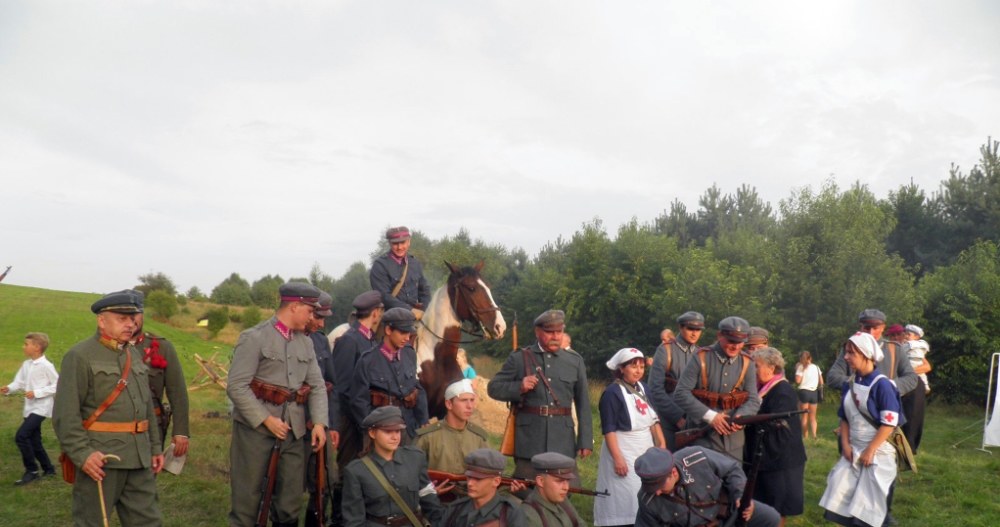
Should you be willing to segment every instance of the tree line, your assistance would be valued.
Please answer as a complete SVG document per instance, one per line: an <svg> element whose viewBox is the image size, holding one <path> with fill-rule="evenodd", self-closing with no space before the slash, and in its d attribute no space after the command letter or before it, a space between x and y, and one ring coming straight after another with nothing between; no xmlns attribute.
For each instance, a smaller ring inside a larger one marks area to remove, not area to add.
<svg viewBox="0 0 1000 527"><path fill-rule="evenodd" d="M651 222L634 219L611 233L599 218L588 221L569 237L557 237L535 255L475 238L465 229L436 240L414 230L410 253L422 261L431 286L443 285L447 272L444 261L467 266L484 259L483 275L508 320L518 318L522 346L530 341L532 317L548 308L565 309L575 348L587 360L593 378L602 375L604 361L619 347L633 346L652 354L661 329L674 326L677 315L693 309L705 314L710 329L725 316L738 315L771 331L773 345L784 352L791 365L800 351L809 350L820 365L828 368L841 344L857 327L857 313L872 306L886 312L890 323L915 323L924 327L931 351L933 390L952 401L982 402L987 388L990 356L1000 348L1000 145L991 139L980 147L980 162L966 172L954 164L937 190L929 193L910 182L880 199L861 183L843 189L830 179L819 188L796 188L774 208L747 184L728 194L713 184L701 197L694 212L676 200ZM346 320L353 297L368 289L368 268L372 260L389 249L381 239L366 261L358 261L336 279L314 265L308 276L299 278L330 292L335 301L331 326ZM281 276L264 276L251 284L234 272L206 296L194 287L182 296L225 304L276 307ZM510 340L477 344L473 351L503 357L510 351ZM710 344L715 331L707 331L701 343Z"/></svg>

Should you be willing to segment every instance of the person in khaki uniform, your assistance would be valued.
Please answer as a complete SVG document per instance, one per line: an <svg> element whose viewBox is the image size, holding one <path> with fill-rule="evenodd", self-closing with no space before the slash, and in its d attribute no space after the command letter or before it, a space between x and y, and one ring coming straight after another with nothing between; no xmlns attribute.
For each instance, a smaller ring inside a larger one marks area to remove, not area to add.
<svg viewBox="0 0 1000 527"><path fill-rule="evenodd" d="M178 355L172 343L163 337L143 331L144 314L136 314L137 329L132 343L140 353L143 361L149 368L149 384L153 399L161 441L165 448L169 424L173 423L171 442L174 446L174 456L185 456L188 450L190 433L189 420L189 407L186 383ZM163 402L165 396L168 403Z"/></svg>
<svg viewBox="0 0 1000 527"><path fill-rule="evenodd" d="M76 527L103 525L98 486L100 480L107 511L116 510L123 526L158 526L163 524L158 506L154 474L162 469L164 459L148 379L148 368L129 342L137 328L136 315L142 312L142 300L136 291L126 290L104 296L90 307L96 315L98 330L95 335L73 346L63 358L54 404L53 425L62 449L78 469L73 489L72 513ZM123 387L110 405L93 420L93 416L119 385ZM126 371L128 376L124 384L119 383ZM104 459L109 454L121 459Z"/></svg>
<svg viewBox="0 0 1000 527"><path fill-rule="evenodd" d="M445 404L447 412L445 419L423 427L418 430L414 445L427 454L429 469L457 474L461 473L466 467L465 457L475 450L487 447L488 433L482 428L469 421L476 407L477 398L471 381L464 379L448 385L445 394Z"/></svg>
<svg viewBox="0 0 1000 527"><path fill-rule="evenodd" d="M446 511L442 525L446 527L465 527L469 526L484 527L526 527L525 513L519 508L520 503L509 496L500 494L498 490L501 483L501 477L506 464L506 459L500 452L487 448L479 448L464 457L465 470L468 486L468 496L455 501Z"/></svg>
<svg viewBox="0 0 1000 527"><path fill-rule="evenodd" d="M584 527L584 523L568 498L568 491L572 480L577 479L575 472L576 463L573 458L554 452L548 452L535 455L530 459L535 473L535 488L523 501L521 508L530 527Z"/></svg>
<svg viewBox="0 0 1000 527"><path fill-rule="evenodd" d="M327 394L311 339L302 332L319 305L320 291L312 285L301 283L286 283L279 288L281 302L274 317L242 332L234 349L228 380L227 394L233 402L233 426L231 448L231 510L229 514L230 525L244 527L255 524L269 457L276 440L280 440L280 458L272 503L271 518L275 526L296 526L302 503L306 450L302 437L311 433L311 446L314 451L325 447L328 424ZM314 424L311 430L307 430L305 410L307 404Z"/></svg>

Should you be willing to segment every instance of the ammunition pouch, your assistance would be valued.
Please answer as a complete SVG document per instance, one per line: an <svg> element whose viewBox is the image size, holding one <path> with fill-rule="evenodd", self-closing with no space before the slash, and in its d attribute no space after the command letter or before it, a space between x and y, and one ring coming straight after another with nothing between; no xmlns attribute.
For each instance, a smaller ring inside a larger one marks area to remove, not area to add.
<svg viewBox="0 0 1000 527"><path fill-rule="evenodd" d="M405 396L401 398L390 394L384 391L375 389L370 389L371 403L373 407L390 406L404 407L408 409L412 409L416 407L418 396L418 389L415 389Z"/></svg>
<svg viewBox="0 0 1000 527"><path fill-rule="evenodd" d="M62 470L63 480L67 483L74 484L76 477L76 466L70 458L65 452L60 452L59 460Z"/></svg>
<svg viewBox="0 0 1000 527"><path fill-rule="evenodd" d="M692 389L691 392L693 396L711 409L720 410L732 410L738 408L748 400L749 396L748 392L743 390L734 390L728 393L722 393L701 389Z"/></svg>
<svg viewBox="0 0 1000 527"><path fill-rule="evenodd" d="M255 378L250 383L251 390L257 399L276 405L282 405L288 402L294 402L301 405L306 403L311 392L311 387L307 384L303 383L298 390L294 391L284 387L263 382Z"/></svg>

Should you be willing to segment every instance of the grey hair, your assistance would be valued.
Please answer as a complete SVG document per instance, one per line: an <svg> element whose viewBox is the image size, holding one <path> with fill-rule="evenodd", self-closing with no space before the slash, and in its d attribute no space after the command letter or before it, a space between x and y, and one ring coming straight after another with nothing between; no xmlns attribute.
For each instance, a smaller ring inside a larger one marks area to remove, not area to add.
<svg viewBox="0 0 1000 527"><path fill-rule="evenodd" d="M775 348L771 347L765 347L756 350L751 353L751 357L755 360L763 361L764 363L772 366L779 371L783 370L785 366L785 361L781 352Z"/></svg>

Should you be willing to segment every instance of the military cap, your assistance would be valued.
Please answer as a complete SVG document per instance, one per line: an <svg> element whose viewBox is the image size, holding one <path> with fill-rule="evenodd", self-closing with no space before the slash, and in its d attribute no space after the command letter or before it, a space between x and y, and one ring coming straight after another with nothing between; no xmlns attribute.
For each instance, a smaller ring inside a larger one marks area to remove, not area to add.
<svg viewBox="0 0 1000 527"><path fill-rule="evenodd" d="M746 342L750 329L749 324L746 320L736 316L725 317L720 323L718 327L720 335L731 341L739 341Z"/></svg>
<svg viewBox="0 0 1000 527"><path fill-rule="evenodd" d="M332 316L332 296L324 291L321 291L318 301L321 307L317 309L316 314L321 316L326 317Z"/></svg>
<svg viewBox="0 0 1000 527"><path fill-rule="evenodd" d="M396 330L411 333L417 332L415 326L416 318L410 309L396 307L390 309L385 312L382 318L382 323Z"/></svg>
<svg viewBox="0 0 1000 527"><path fill-rule="evenodd" d="M769 333L766 329L759 327L750 327L748 333L747 342L750 344L769 344Z"/></svg>
<svg viewBox="0 0 1000 527"><path fill-rule="evenodd" d="M886 329L885 332L886 335L902 335L905 331L903 326L899 324L894 324Z"/></svg>
<svg viewBox="0 0 1000 527"><path fill-rule="evenodd" d="M574 459L556 452L546 452L534 455L531 459L531 463L537 474L546 474L568 480L574 479L575 475L576 463Z"/></svg>
<svg viewBox="0 0 1000 527"><path fill-rule="evenodd" d="M137 291L129 289L110 293L93 303L91 307L91 311L96 314L106 311L121 313L143 313L143 300Z"/></svg>
<svg viewBox="0 0 1000 527"><path fill-rule="evenodd" d="M365 417L362 423L362 429L369 429L375 428L389 430L404 430L406 425L399 407L393 406L382 406L375 409Z"/></svg>
<svg viewBox="0 0 1000 527"><path fill-rule="evenodd" d="M366 314L383 305L381 295L378 291L370 290L356 296L352 302L352 307L360 314Z"/></svg>
<svg viewBox="0 0 1000 527"><path fill-rule="evenodd" d="M913 324L909 324L905 326L905 331L917 335L918 338L922 338L924 336L924 332L922 328Z"/></svg>
<svg viewBox="0 0 1000 527"><path fill-rule="evenodd" d="M688 311L679 316L677 320L678 325L694 329L703 329L705 324L704 316L700 313L693 311Z"/></svg>
<svg viewBox="0 0 1000 527"><path fill-rule="evenodd" d="M640 478L642 482L642 488L647 492L653 492L663 485L664 480L670 475L674 467L673 456L670 451L662 448L652 447L637 458L634 463L634 468L635 472Z"/></svg>
<svg viewBox="0 0 1000 527"><path fill-rule="evenodd" d="M411 235L409 229L404 226L390 227L386 232L386 239L391 243L398 243L410 239Z"/></svg>
<svg viewBox="0 0 1000 527"><path fill-rule="evenodd" d="M322 308L319 302L321 291L316 287L308 283L294 282L290 282L284 284L279 287L279 294L282 302L300 302L314 307L318 309Z"/></svg>
<svg viewBox="0 0 1000 527"><path fill-rule="evenodd" d="M539 315L534 321L534 327L540 327L545 330L555 330L564 329L565 325L565 313L560 310L550 309Z"/></svg>
<svg viewBox="0 0 1000 527"><path fill-rule="evenodd" d="M886 321L886 315L881 311L877 309L866 309L859 314L859 323L870 325L883 325Z"/></svg>
<svg viewBox="0 0 1000 527"><path fill-rule="evenodd" d="M482 479L501 476L506 465L506 458L498 451L488 448L480 448L471 452L464 457L465 471L465 476L473 478Z"/></svg>

